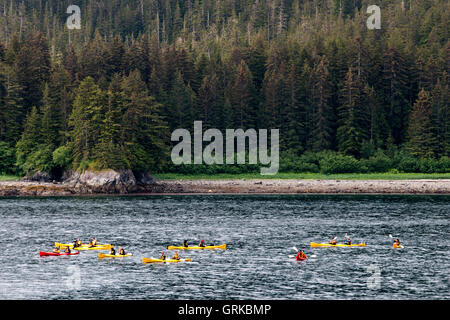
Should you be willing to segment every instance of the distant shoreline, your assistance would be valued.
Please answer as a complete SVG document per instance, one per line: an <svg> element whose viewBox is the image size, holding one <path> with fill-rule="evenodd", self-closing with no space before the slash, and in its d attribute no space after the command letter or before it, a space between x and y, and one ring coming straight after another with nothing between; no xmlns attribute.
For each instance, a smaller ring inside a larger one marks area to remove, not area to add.
<svg viewBox="0 0 450 320"><path fill-rule="evenodd" d="M179 180L158 180L154 183L134 192L124 193L108 193L90 192L85 186L82 190L72 185L64 183L47 183L16 181L0 181L0 196L79 196L102 195L185 195L206 194L215 195L244 195L251 194L258 195L307 194L343 194L354 195L358 194L371 195L394 194L431 195L450 195L450 179L424 180L312 180L290 179L235 179L213 180L200 179L196 180Z"/></svg>

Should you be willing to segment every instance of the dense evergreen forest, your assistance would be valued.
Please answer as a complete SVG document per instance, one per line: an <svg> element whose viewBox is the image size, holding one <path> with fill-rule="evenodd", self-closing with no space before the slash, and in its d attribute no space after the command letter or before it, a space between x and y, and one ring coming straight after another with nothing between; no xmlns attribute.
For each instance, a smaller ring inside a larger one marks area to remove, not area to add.
<svg viewBox="0 0 450 320"><path fill-rule="evenodd" d="M245 172L258 166L175 166L170 162L171 132L178 128L192 129L194 120L202 120L204 128L251 128L280 129L281 171L338 172L385 172L391 170L410 172L450 172L450 131L448 75L450 64L449 23L450 5L447 0L91 0L0 0L0 172L22 175L42 171L58 175L65 169L131 169L138 172ZM367 5L379 5L381 9L381 30L367 30ZM69 30L66 25L68 7L73 4L81 7L81 29Z"/></svg>

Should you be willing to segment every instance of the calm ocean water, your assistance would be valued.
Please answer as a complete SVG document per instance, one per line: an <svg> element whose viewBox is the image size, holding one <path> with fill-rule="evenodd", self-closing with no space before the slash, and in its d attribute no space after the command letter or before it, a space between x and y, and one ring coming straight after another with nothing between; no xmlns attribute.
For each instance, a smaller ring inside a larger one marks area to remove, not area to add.
<svg viewBox="0 0 450 320"><path fill-rule="evenodd" d="M233 196L200 195L194 196L23 198L0 198L0 299L316 299L449 299L450 237L450 196L308 196L302 195L270 196ZM51 251L54 242L71 242L77 238L86 240L94 236L102 243L112 243L133 253L133 257L121 259L97 259L98 251L83 251L77 256L63 257L39 257L39 251ZM203 238L209 244L227 244L227 250L214 250L179 252L182 258L191 258L193 262L173 264L142 264L142 257L158 257L163 249L167 257L173 254L166 246L180 243L186 239L193 245ZM343 242L345 233L350 235L354 243L367 242L366 248L310 248L309 242L327 242L333 235ZM311 258L299 263L289 256L295 254L293 246L304 249ZM389 234L399 235L405 249L393 249Z"/></svg>

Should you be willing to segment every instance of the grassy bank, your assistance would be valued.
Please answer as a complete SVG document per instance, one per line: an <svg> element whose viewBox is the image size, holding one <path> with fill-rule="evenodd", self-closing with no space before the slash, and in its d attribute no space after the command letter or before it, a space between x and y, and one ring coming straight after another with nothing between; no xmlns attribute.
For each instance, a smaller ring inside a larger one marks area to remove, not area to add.
<svg viewBox="0 0 450 320"><path fill-rule="evenodd" d="M197 180L201 179L214 180L250 179L300 179L323 180L404 180L427 179L450 179L450 173L431 174L419 173L400 173L396 174L392 173L382 173L360 174L356 173L350 174L332 174L328 175L319 173L280 173L270 176L263 176L259 174L221 174L209 175L205 174L187 175L172 173L167 173L163 174L154 174L155 179L172 180L176 180L180 179L187 180Z"/></svg>
<svg viewBox="0 0 450 320"><path fill-rule="evenodd" d="M0 175L0 181L16 181L20 179L20 177L11 175Z"/></svg>

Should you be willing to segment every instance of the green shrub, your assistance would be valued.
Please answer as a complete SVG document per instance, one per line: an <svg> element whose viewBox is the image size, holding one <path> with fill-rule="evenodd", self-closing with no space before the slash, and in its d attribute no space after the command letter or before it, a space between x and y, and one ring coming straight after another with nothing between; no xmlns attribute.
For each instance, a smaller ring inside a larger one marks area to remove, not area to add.
<svg viewBox="0 0 450 320"><path fill-rule="evenodd" d="M438 160L432 159L421 159L419 163L420 164L419 169L421 173L433 173L437 172L438 166L439 165Z"/></svg>
<svg viewBox="0 0 450 320"><path fill-rule="evenodd" d="M65 146L61 146L53 151L52 156L54 165L64 169L68 167L71 163L72 159L70 150Z"/></svg>
<svg viewBox="0 0 450 320"><path fill-rule="evenodd" d="M328 157L324 159L320 160L320 172L326 174L349 173L356 173L367 172L367 167L363 166L358 160L351 156L342 155L337 153L336 155Z"/></svg>
<svg viewBox="0 0 450 320"><path fill-rule="evenodd" d="M90 162L88 160L84 159L80 162L78 169L82 171L84 171L88 170L90 166Z"/></svg>
<svg viewBox="0 0 450 320"><path fill-rule="evenodd" d="M441 157L437 163L435 170L436 173L450 173L450 157L444 156L442 157Z"/></svg>
<svg viewBox="0 0 450 320"><path fill-rule="evenodd" d="M398 169L400 172L411 173L416 173L420 172L420 162L418 159L408 153L402 152L393 157L395 158L394 163L394 168Z"/></svg>
<svg viewBox="0 0 450 320"><path fill-rule="evenodd" d="M360 160L361 164L366 167L367 167L368 172L375 173L381 173L388 172L391 168L392 170L393 163L392 159L391 159L380 150L378 150L375 156L373 156L368 159L364 159Z"/></svg>

